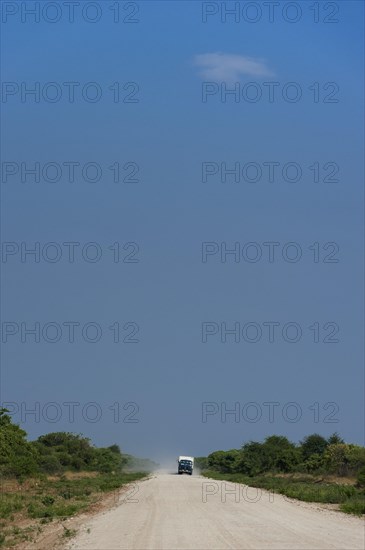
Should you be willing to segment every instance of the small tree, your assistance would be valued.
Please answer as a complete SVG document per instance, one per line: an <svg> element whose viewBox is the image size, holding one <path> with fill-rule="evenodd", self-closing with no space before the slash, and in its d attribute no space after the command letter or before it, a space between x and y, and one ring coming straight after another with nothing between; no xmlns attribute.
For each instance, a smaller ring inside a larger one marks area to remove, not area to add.
<svg viewBox="0 0 365 550"><path fill-rule="evenodd" d="M339 436L338 432L334 432L328 439L328 443L329 445L338 444L343 444L345 443L343 439Z"/></svg>
<svg viewBox="0 0 365 550"><path fill-rule="evenodd" d="M354 444L348 444L348 451L349 469L350 473L357 473L361 468L365 467L365 448Z"/></svg>
<svg viewBox="0 0 365 550"><path fill-rule="evenodd" d="M111 452L121 455L121 452L120 447L116 444L114 444L106 448L109 449Z"/></svg>
<svg viewBox="0 0 365 550"><path fill-rule="evenodd" d="M63 468L78 470L90 468L91 464L92 464L95 452L91 444L89 439L79 434L75 434L67 432L53 432L39 437L35 443L39 449L43 448L44 452L55 454Z"/></svg>
<svg viewBox="0 0 365 550"><path fill-rule="evenodd" d="M308 472L310 473L317 472L323 468L324 462L323 456L315 453L308 457L304 463L304 469Z"/></svg>
<svg viewBox="0 0 365 550"><path fill-rule="evenodd" d="M322 456L328 445L327 441L324 437L316 433L305 437L301 444L301 450L304 461L308 459L313 455L317 455Z"/></svg>
<svg viewBox="0 0 365 550"><path fill-rule="evenodd" d="M12 418L6 413L10 412L6 409L0 408L0 474L7 476L23 477L36 474L38 470L36 453L30 444L26 439L26 432L17 425L12 423Z"/></svg>
<svg viewBox="0 0 365 550"><path fill-rule="evenodd" d="M339 443L337 444L329 445L324 456L328 469L340 476L344 476L358 473L365 465L365 448L351 444Z"/></svg>
<svg viewBox="0 0 365 550"><path fill-rule="evenodd" d="M224 473L231 473L236 471L237 461L239 457L239 451L234 449L229 451L218 451L211 453L208 457L208 467L219 472Z"/></svg>
<svg viewBox="0 0 365 550"><path fill-rule="evenodd" d="M339 443L335 443L328 446L325 452L324 457L326 465L329 471L338 475L343 476L347 475L349 462L348 457L348 445Z"/></svg>
<svg viewBox="0 0 365 550"><path fill-rule="evenodd" d="M263 446L264 467L266 471L277 471L288 472L292 470L299 460L299 452L293 443L289 441L286 437L273 435L265 439Z"/></svg>
<svg viewBox="0 0 365 550"><path fill-rule="evenodd" d="M122 469L122 457L120 453L113 452L110 448L95 448L94 461L92 467L96 470L103 473L119 473Z"/></svg>
<svg viewBox="0 0 365 550"><path fill-rule="evenodd" d="M243 445L240 454L237 466L237 471L245 474L250 476L254 476L259 474L265 471L268 460L266 456L265 446L261 443L252 441Z"/></svg>

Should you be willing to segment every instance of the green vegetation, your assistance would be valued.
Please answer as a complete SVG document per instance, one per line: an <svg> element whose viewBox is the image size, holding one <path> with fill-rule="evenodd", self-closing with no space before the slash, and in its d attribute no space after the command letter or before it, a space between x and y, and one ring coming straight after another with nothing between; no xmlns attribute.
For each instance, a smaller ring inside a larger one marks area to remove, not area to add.
<svg viewBox="0 0 365 550"><path fill-rule="evenodd" d="M68 471L78 472L83 471L106 473L120 473L126 466L129 470L134 469L136 465L140 466L139 471L145 471L144 466L149 470L156 466L152 461L135 458L129 455L122 454L119 446L115 444L105 448L98 448L92 445L89 439L81 435L65 432L55 432L41 436L35 441L29 442L26 438L26 432L11 422L11 418L5 409L0 409L0 476L5 477L14 477L20 480L26 479L27 477L42 474L57 474Z"/></svg>
<svg viewBox="0 0 365 550"><path fill-rule="evenodd" d="M121 471L128 459L122 454L119 448L116 444L106 448L97 448L91 445L90 440L77 434L62 432L55 432L39 437L37 441L30 443L37 461L40 471L46 473L56 473L64 471L97 471L103 473L108 473Z"/></svg>
<svg viewBox="0 0 365 550"><path fill-rule="evenodd" d="M27 510L27 517L36 518L49 518L60 517L65 518L72 515L92 503L96 503L103 493L115 491L125 484L145 477L145 473L100 474L92 477L87 476L79 478L78 477L69 479L64 476L51 480L46 478L33 480L31 485L23 488L20 484L15 487L21 494L16 494L3 490L0 505L0 519L8 518L16 512Z"/></svg>
<svg viewBox="0 0 365 550"><path fill-rule="evenodd" d="M120 487L145 477L147 468L137 471L137 466L149 466L149 471L157 465L146 459L137 459L129 455L122 454L118 445L102 448L94 447L88 438L73 433L59 432L44 435L32 442L27 441L26 432L12 422L5 409L0 409L0 470L1 482L0 517L0 547L10 547L21 541L33 541L41 531L43 525L56 519L63 520L95 505L102 499L104 494L113 492L117 502ZM74 535L74 530L64 528L63 537L70 537ZM18 522L27 523L26 527L17 527Z"/></svg>
<svg viewBox="0 0 365 550"><path fill-rule="evenodd" d="M345 443L336 432L328 440L318 434L312 434L306 437L297 446L285 437L274 435L266 438L264 442L249 441L239 449L212 452L208 457L199 457L198 462L205 476L262 488L304 501L338 504L341 511L356 514L365 514L365 447Z"/></svg>
<svg viewBox="0 0 365 550"><path fill-rule="evenodd" d="M31 445L26 441L26 432L16 425L11 422L11 417L6 414L6 409L0 409L0 476L15 476L19 477L32 475L37 472L37 464L34 450Z"/></svg>
<svg viewBox="0 0 365 550"><path fill-rule="evenodd" d="M63 537L66 538L74 537L77 533L77 531L73 529L69 529L64 527L64 530Z"/></svg>
<svg viewBox="0 0 365 550"><path fill-rule="evenodd" d="M90 473L80 477L72 477L83 474L75 474L70 478L64 474L50 479L45 476L33 478L22 484L18 482L11 484L11 490L7 488L7 483L3 484L0 502L0 516L2 535L0 539L0 546L8 547L21 540L31 541L40 532L41 526L56 519L63 520L80 512L86 510L92 505L97 505L105 493L114 493L115 503L119 497L119 489L124 485L139 480L147 475L143 472L111 474L94 474ZM18 519L24 522L25 519L29 520L29 526L24 530L13 526Z"/></svg>

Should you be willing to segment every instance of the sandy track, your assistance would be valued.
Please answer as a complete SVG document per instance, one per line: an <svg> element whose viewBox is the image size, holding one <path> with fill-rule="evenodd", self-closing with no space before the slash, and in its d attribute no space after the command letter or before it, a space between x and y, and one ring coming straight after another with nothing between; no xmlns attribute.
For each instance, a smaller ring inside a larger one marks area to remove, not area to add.
<svg viewBox="0 0 365 550"><path fill-rule="evenodd" d="M252 488L211 480L198 476L180 476L172 474L160 473L145 481L138 482L135 488L123 495L123 500L113 509L98 515L83 524L76 538L69 543L66 548L76 550L90 549L99 550L130 549L139 550L161 550L254 549L258 550L271 549L283 550L302 549L314 550L347 549L352 550L364 548L364 525L362 519L322 508L318 505L289 500L282 496L263 491L256 502L257 492Z"/></svg>

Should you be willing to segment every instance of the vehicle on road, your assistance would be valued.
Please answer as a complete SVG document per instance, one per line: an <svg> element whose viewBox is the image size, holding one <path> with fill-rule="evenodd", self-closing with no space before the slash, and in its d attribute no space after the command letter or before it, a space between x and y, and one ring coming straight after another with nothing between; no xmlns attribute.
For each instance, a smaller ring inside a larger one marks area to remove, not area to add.
<svg viewBox="0 0 365 550"><path fill-rule="evenodd" d="M178 474L181 474L186 473L192 476L194 464L194 457L188 456L179 456L177 460L178 462Z"/></svg>

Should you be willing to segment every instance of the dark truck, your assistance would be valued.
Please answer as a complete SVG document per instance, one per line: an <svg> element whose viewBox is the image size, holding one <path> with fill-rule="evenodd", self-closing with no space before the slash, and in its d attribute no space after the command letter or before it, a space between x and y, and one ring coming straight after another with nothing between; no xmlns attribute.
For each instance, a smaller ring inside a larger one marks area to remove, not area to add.
<svg viewBox="0 0 365 550"><path fill-rule="evenodd" d="M192 475L193 471L194 459L195 458L191 457L180 456L178 459L178 474L182 474L185 473L191 475Z"/></svg>

